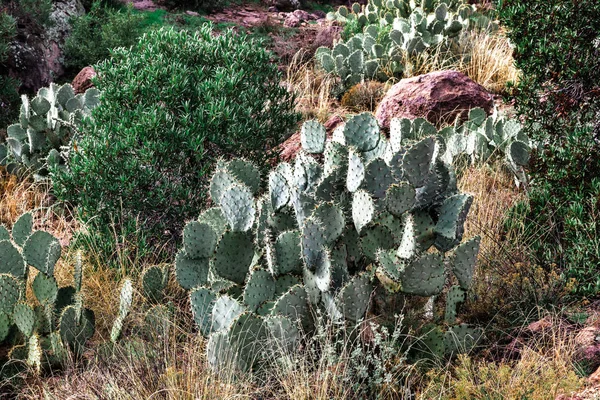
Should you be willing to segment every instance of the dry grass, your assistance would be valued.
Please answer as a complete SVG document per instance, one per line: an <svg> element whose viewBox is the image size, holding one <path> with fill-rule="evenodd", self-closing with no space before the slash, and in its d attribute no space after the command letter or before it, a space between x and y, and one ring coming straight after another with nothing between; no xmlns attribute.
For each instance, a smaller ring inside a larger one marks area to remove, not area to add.
<svg viewBox="0 0 600 400"><path fill-rule="evenodd" d="M575 336L557 315L548 314L545 319L549 322L549 328L542 330L527 340L523 340L519 359L515 361L507 360L493 361L475 360L467 356L460 356L456 362L445 370L432 371L428 374L431 379L418 398L425 399L480 400L554 400L559 394L569 394L581 389L585 381L577 375L573 357L577 346Z"/></svg>
<svg viewBox="0 0 600 400"><path fill-rule="evenodd" d="M297 94L296 111L302 113L304 119L308 119L315 118L324 123L339 105L332 95L332 91L336 84L337 78L324 72L323 70L316 67L313 60L303 61L306 57L304 55L305 51L301 49L293 58L287 69L286 84Z"/></svg>
<svg viewBox="0 0 600 400"><path fill-rule="evenodd" d="M453 68L464 73L476 82L480 84L493 93L500 93L505 91L507 82L517 83L519 79L519 72L514 64L514 60L512 56L513 50L505 36L501 34L490 35L484 32L471 31L461 34L460 41L464 54L468 55L467 61L462 61Z"/></svg>

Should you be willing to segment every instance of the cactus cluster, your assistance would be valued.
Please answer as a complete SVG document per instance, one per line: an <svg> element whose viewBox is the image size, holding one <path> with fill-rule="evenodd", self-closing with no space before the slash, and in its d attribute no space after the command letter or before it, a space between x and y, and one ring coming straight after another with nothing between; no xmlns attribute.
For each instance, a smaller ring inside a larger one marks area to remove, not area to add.
<svg viewBox="0 0 600 400"><path fill-rule="evenodd" d="M243 160L220 162L211 180L210 193L216 206L203 212L197 220L188 222L183 233L183 247L177 254L175 265L176 279L182 287L190 290L190 301L195 320L202 334L209 336L207 350L210 363L217 367L233 357L240 368L249 369L261 363L264 343L274 338L288 346L294 346L304 333L310 333L314 327L313 311L320 308L334 324L353 326L365 317L373 290L379 287L395 292L427 297L440 295L449 280L456 280L461 289L451 289L453 300L448 302L448 316L455 316L456 292L467 290L472 278L479 247L479 237L461 244L465 221L473 197L458 192L452 167L440 160L446 146L442 139L431 136L413 142L396 136L386 139L372 114L364 113L353 117L336 130L331 140L327 140L324 127L316 121L305 121L301 133L302 150L293 163L280 163L270 173L263 187L258 168ZM442 344L435 342L438 347L453 349L453 329L442 334ZM465 335L474 335L475 329L464 328Z"/></svg>
<svg viewBox="0 0 600 400"><path fill-rule="evenodd" d="M328 17L345 23L352 21L363 31L343 42L339 42L331 49L324 47L319 48L316 53L316 59L325 71L341 77L343 87L347 88L366 79L385 81L403 76L405 64L410 57L425 52L430 47L449 42L452 38L456 38L462 30L471 26L473 20L481 21L486 17L481 16L475 19L475 7L460 2L425 0L418 6L407 0L371 0L364 6L354 3L351 12L344 6L340 7L336 13L330 13Z"/></svg>
<svg viewBox="0 0 600 400"><path fill-rule="evenodd" d="M81 121L99 102L99 90L90 87L84 94L75 94L73 87L68 83L61 86L52 83L49 87L41 88L33 99L29 100L26 95L22 95L22 103L20 111L19 123L7 127L7 144L0 144L0 165L7 165L10 171L17 171L22 167L33 172L36 179L43 179L50 167L58 167L64 165L64 160L61 154L61 147L69 145L77 126Z"/></svg>
<svg viewBox="0 0 600 400"><path fill-rule="evenodd" d="M174 307L170 302L166 305L160 304L164 299L164 293L168 282L169 274L169 270L168 266L150 266L144 270L139 281L139 291L145 300L152 305L146 312L146 321L154 333L158 333L164 336L168 328L168 323ZM128 278L123 281L120 294L119 312L113 324L111 332L111 343L117 343L120 339L125 321L131 310L134 297L134 287L131 279Z"/></svg>
<svg viewBox="0 0 600 400"><path fill-rule="evenodd" d="M79 254L74 269L74 285L59 288L54 275L54 268L61 255L61 247L58 239L44 231L32 231L33 219L31 213L25 213L16 221L11 232L0 225L0 297L2 301L0 305L0 342L7 342L13 346L8 358L24 360L38 372L45 364L61 363L70 350L77 356L82 354L86 342L94 333L94 315L91 310L84 308L81 292L82 278L82 262ZM34 306L27 302L26 292L30 266L35 268L38 272L31 284L31 290L38 304Z"/></svg>

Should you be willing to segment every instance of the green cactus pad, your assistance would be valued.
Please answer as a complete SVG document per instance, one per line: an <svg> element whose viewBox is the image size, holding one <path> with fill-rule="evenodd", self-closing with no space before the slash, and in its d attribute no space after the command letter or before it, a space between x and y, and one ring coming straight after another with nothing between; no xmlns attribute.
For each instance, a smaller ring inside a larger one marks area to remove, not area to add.
<svg viewBox="0 0 600 400"><path fill-rule="evenodd" d="M464 224L473 200L472 195L462 194L457 194L446 199L440 208L438 221L435 227L436 237L435 245L442 252L448 251L461 241L464 233Z"/></svg>
<svg viewBox="0 0 600 400"><path fill-rule="evenodd" d="M343 130L346 145L356 148L361 152L365 152L376 148L380 139L379 128L376 118L370 113L362 113L354 116L345 123Z"/></svg>
<svg viewBox="0 0 600 400"><path fill-rule="evenodd" d="M219 203L224 191L233 185L240 184L240 182L227 170L225 165L221 162L218 162L216 170L211 178L210 187L210 192L211 198L215 203Z"/></svg>
<svg viewBox="0 0 600 400"><path fill-rule="evenodd" d="M365 168L365 175L364 188L376 198L381 198L385 197L387 189L395 182L391 171L383 159L377 158L370 162Z"/></svg>
<svg viewBox="0 0 600 400"><path fill-rule="evenodd" d="M312 215L317 218L321 223L325 237L325 242L329 245L336 241L342 233L345 226L345 221L343 212L339 207L331 203L324 203L317 206Z"/></svg>
<svg viewBox="0 0 600 400"><path fill-rule="evenodd" d="M240 304L237 300L227 295L224 295L217 298L212 309L212 321L211 328L213 332L223 330L228 330L233 321L246 310L244 306Z"/></svg>
<svg viewBox="0 0 600 400"><path fill-rule="evenodd" d="M388 278L396 282L400 282L403 271L404 271L405 263L396 256L396 252L394 250L390 250L380 249L376 254L378 265L378 271L380 271Z"/></svg>
<svg viewBox="0 0 600 400"><path fill-rule="evenodd" d="M301 284L301 277L294 275L287 274L279 277L275 280L275 290L273 298L278 298L288 291L293 286Z"/></svg>
<svg viewBox="0 0 600 400"><path fill-rule="evenodd" d="M415 204L416 194L414 187L407 182L400 182L400 183L392 185L387 189L385 200L386 207L389 212L398 217L402 216L407 211L411 209Z"/></svg>
<svg viewBox="0 0 600 400"><path fill-rule="evenodd" d="M51 105L49 101L43 97L39 96L36 96L31 100L30 105L32 110L38 115L43 115L47 114L51 107Z"/></svg>
<svg viewBox="0 0 600 400"><path fill-rule="evenodd" d="M268 330L268 334L267 339L271 349L276 352L280 352L284 354L289 354L294 351L301 339L301 333L298 327L298 325L288 318L284 316L279 315L277 316L271 316L264 319Z"/></svg>
<svg viewBox="0 0 600 400"><path fill-rule="evenodd" d="M9 333L10 329L12 325L12 321L10 316L9 314L4 312L0 312L0 343L2 343L7 337Z"/></svg>
<svg viewBox="0 0 600 400"><path fill-rule="evenodd" d="M229 334L229 341L235 355L236 365L243 371L250 371L260 360L260 358L266 344L267 334L266 325L263 318L254 314L248 313L243 313L232 323Z"/></svg>
<svg viewBox="0 0 600 400"><path fill-rule="evenodd" d="M95 325L94 314L89 310L84 310L79 317L75 306L69 306L63 310L60 319L60 333L62 341L66 345L78 356L82 354L87 340L92 337L95 330Z"/></svg>
<svg viewBox="0 0 600 400"><path fill-rule="evenodd" d="M220 199L220 203L223 213L227 219L232 230L240 232L246 232L252 228L256 214L256 209L253 197L250 189L244 185L233 185L223 191Z"/></svg>
<svg viewBox="0 0 600 400"><path fill-rule="evenodd" d="M0 241L10 241L10 234L8 230L2 225L0 225ZM0 262L0 265L2 265L2 262ZM2 254L1 251L0 254Z"/></svg>
<svg viewBox="0 0 600 400"><path fill-rule="evenodd" d="M65 308L70 305L74 304L75 300L76 289L71 286L66 286L58 289L56 300L54 307L54 317L57 318L59 317L63 310Z"/></svg>
<svg viewBox="0 0 600 400"><path fill-rule="evenodd" d="M301 240L302 257L306 265L310 270L314 271L316 266L317 261L327 242L323 227L322 222L313 217L305 219L302 229Z"/></svg>
<svg viewBox="0 0 600 400"><path fill-rule="evenodd" d="M213 308L217 298L216 293L209 289L204 287L198 287L190 292L190 303L193 316L196 323L201 332L204 336L208 336L212 330L212 316Z"/></svg>
<svg viewBox="0 0 600 400"><path fill-rule="evenodd" d="M369 304L371 292L372 292L374 288L366 274L354 276L340 291L336 298L336 304L346 319L352 323L355 323L364 318Z"/></svg>
<svg viewBox="0 0 600 400"><path fill-rule="evenodd" d="M435 229L435 225L431 217L427 211L420 210L413 212L414 228L414 232L418 247L419 250L423 251L430 248L433 245L436 238Z"/></svg>
<svg viewBox="0 0 600 400"><path fill-rule="evenodd" d="M260 171L254 164L246 160L237 158L228 162L226 167L228 172L237 180L249 188L253 194L259 193L260 185Z"/></svg>
<svg viewBox="0 0 600 400"><path fill-rule="evenodd" d="M195 221L189 221L186 225L183 231L183 242L186 254L189 258L194 259L208 258L212 256L216 247L218 238L216 233L212 227L208 224Z"/></svg>
<svg viewBox="0 0 600 400"><path fill-rule="evenodd" d="M362 229L372 221L374 217L375 213L375 206L372 199L370 194L363 190L358 190L353 194L352 207L352 216L355 228L360 233Z"/></svg>
<svg viewBox="0 0 600 400"><path fill-rule="evenodd" d="M369 260L374 261L376 260L376 254L379 249L389 250L395 246L393 235L387 227L379 224L376 224L368 228L364 229L361 239L361 246L365 255Z"/></svg>
<svg viewBox="0 0 600 400"><path fill-rule="evenodd" d="M227 231L222 237L217 247L213 265L215 273L222 278L233 281L238 284L243 284L254 256L254 246L251 235L246 232Z"/></svg>
<svg viewBox="0 0 600 400"><path fill-rule="evenodd" d="M508 154L510 155L510 159L516 164L520 166L528 166L530 155L529 157L530 150L528 145L521 141L517 140L509 144Z"/></svg>
<svg viewBox="0 0 600 400"><path fill-rule="evenodd" d="M20 302L14 305L13 319L16 325L21 333L28 338L33 334L36 323L36 316L35 312L32 307L25 303Z"/></svg>
<svg viewBox="0 0 600 400"><path fill-rule="evenodd" d="M352 148L350 148L348 152L348 169L346 183L347 188L351 192L355 192L362 184L365 178L365 167L361 157L359 153Z"/></svg>
<svg viewBox="0 0 600 400"><path fill-rule="evenodd" d="M18 246L23 247L27 239L31 235L33 224L33 219L32 214L28 212L21 215L17 220L13 226L12 232L12 236L14 241Z"/></svg>
<svg viewBox="0 0 600 400"><path fill-rule="evenodd" d="M184 249L181 249L177 254L175 261L175 272L178 283L185 289L191 289L197 286L206 284L208 278L209 266L209 258L193 259L188 257Z"/></svg>
<svg viewBox="0 0 600 400"><path fill-rule="evenodd" d="M272 171L269 175L269 193L270 197L271 205L274 211L278 211L282 208L287 205L290 199L290 194L287 180L283 174L277 171Z"/></svg>
<svg viewBox="0 0 600 400"><path fill-rule="evenodd" d="M462 324L460 325L451 327L444 335L444 339L446 351L447 354L453 354L469 352L477 343L483 335L479 328L473 327L466 324Z"/></svg>
<svg viewBox="0 0 600 400"><path fill-rule="evenodd" d="M402 165L409 183L416 187L423 186L429 174L429 169L432 164L435 147L435 140L431 137L427 137L409 148L404 155Z"/></svg>
<svg viewBox="0 0 600 400"><path fill-rule="evenodd" d="M40 341L37 335L30 335L27 346L28 353L26 362L28 366L32 368L39 374L41 370L42 362L42 353L43 355L42 349L40 345Z"/></svg>
<svg viewBox="0 0 600 400"><path fill-rule="evenodd" d="M208 224L214 231L217 237L220 237L226 230L228 225L227 220L223 214L220 207L213 207L206 210L199 216L198 221L199 223Z"/></svg>
<svg viewBox="0 0 600 400"><path fill-rule="evenodd" d="M211 334L206 346L207 355L207 359L212 368L217 371L224 369L230 368L233 356L230 344L229 343L229 336L227 331L222 331Z"/></svg>
<svg viewBox="0 0 600 400"><path fill-rule="evenodd" d="M449 263L452 267L452 271L457 278L461 287L466 290L468 290L472 280L480 246L480 237L477 236L457 246L449 257Z"/></svg>
<svg viewBox="0 0 600 400"><path fill-rule="evenodd" d="M276 301L271 314L275 316L280 315L288 318L293 322L300 322L300 323L305 333L311 330L313 325L312 318L308 301L308 295L306 289L299 285L298 285L291 288Z"/></svg>
<svg viewBox="0 0 600 400"><path fill-rule="evenodd" d="M267 301L272 300L275 292L275 281L269 272L264 270L256 270L251 273L244 290L243 297L245 303L248 307L249 310L255 312L261 304Z"/></svg>
<svg viewBox="0 0 600 400"><path fill-rule="evenodd" d="M166 272L161 267L157 266L151 266L144 271L141 278L142 285L142 291L145 297L149 300L153 302L158 302L162 300L163 296L163 292L165 288L167 281L165 278Z"/></svg>
<svg viewBox="0 0 600 400"><path fill-rule="evenodd" d="M323 152L325 148L326 136L326 132L325 127L316 120L310 120L303 123L301 130L301 142L303 150L309 153L316 154L324 153Z"/></svg>
<svg viewBox="0 0 600 400"><path fill-rule="evenodd" d="M36 231L27 238L23 248L23 254L26 262L47 275L53 275L55 263L59 260L62 250L59 242L56 238L47 232L43 231Z"/></svg>
<svg viewBox="0 0 600 400"><path fill-rule="evenodd" d="M435 358L443 357L446 351L445 336L439 327L434 325L429 325L423 329L427 331L421 338L419 344L422 349L426 354Z"/></svg>
<svg viewBox="0 0 600 400"><path fill-rule="evenodd" d="M327 176L331 175L333 171L339 170L342 171L348 166L348 149L343 145L339 143L334 141L330 141L325 145L324 160L323 162L324 166L324 175Z"/></svg>
<svg viewBox="0 0 600 400"><path fill-rule="evenodd" d="M18 301L21 296L21 281L16 278L10 274L0 274L0 311L8 314L12 314L14 306Z"/></svg>
<svg viewBox="0 0 600 400"><path fill-rule="evenodd" d="M457 310L457 305L465 300L465 290L460 287L455 285L450 288L446 296L445 322L450 325L456 324Z"/></svg>
<svg viewBox="0 0 600 400"><path fill-rule="evenodd" d="M58 293L58 288L56 280L53 276L48 276L43 273L38 273L35 278L32 284L33 293L34 293L38 301L43 305L53 304L56 300Z"/></svg>
<svg viewBox="0 0 600 400"><path fill-rule="evenodd" d="M5 274L10 274L17 278L22 279L25 275L27 266L21 254L17 248L15 248L9 240L2 240L0 243L0 273Z"/></svg>
<svg viewBox="0 0 600 400"><path fill-rule="evenodd" d="M407 265L401 275L402 288L402 292L422 296L430 296L438 294L442 291L445 282L444 265L442 257L438 254L432 253L427 253L422 255Z"/></svg>

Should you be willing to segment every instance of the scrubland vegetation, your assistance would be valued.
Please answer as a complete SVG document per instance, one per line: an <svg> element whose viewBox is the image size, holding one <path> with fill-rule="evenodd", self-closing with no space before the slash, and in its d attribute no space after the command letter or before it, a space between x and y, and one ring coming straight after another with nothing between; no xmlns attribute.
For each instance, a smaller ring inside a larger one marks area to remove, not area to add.
<svg viewBox="0 0 600 400"><path fill-rule="evenodd" d="M299 51L287 65L271 52L272 34L297 35L266 24L251 29L207 21L213 13L236 3L164 1L158 11L139 11L114 1L82 2L87 14L74 18L63 61L74 74L89 64L95 68L94 87L80 94L62 80L34 93L18 93L19 84L9 73L0 72L0 224L0 394L6 399L591 399L599 397L600 275L600 6L595 0L563 1L498 0L477 3L458 0L371 0L346 6L323 4L329 23L340 27L341 37L330 47ZM455 121L396 118L384 130L373 113L390 87L403 78L448 69L462 72L495 96L493 115L474 107ZM0 8L0 66L11 56L11 42L27 24L39 30L48 25L52 1L2 1ZM295 131L302 146L292 160L282 161L279 154ZM332 130L328 124L336 115L342 121Z"/></svg>

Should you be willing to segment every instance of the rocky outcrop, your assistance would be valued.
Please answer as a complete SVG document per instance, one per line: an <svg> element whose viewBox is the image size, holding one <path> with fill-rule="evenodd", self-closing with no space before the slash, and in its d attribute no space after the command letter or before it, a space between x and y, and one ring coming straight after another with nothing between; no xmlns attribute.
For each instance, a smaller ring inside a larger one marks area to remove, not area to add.
<svg viewBox="0 0 600 400"><path fill-rule="evenodd" d="M96 73L93 67L89 66L82 69L72 81L72 85L76 94L84 93L88 89L94 86L92 82L92 78L96 77Z"/></svg>
<svg viewBox="0 0 600 400"><path fill-rule="evenodd" d="M493 107L493 97L484 87L478 84L462 73L455 71L439 71L401 80L389 90L376 110L376 116L381 127L387 129L392 118L396 117L413 119L421 117L436 125L446 122L452 122L457 118L466 119L469 109L478 107L483 108L489 115Z"/></svg>
<svg viewBox="0 0 600 400"><path fill-rule="evenodd" d="M10 75L20 81L22 91L36 92L40 87L47 86L64 74L63 55L63 46L66 38L71 31L70 18L81 15L85 12L80 0L58 0L53 2L53 6L50 18L50 23L41 34L35 34L25 31L19 33L15 41L11 43L11 54L6 63Z"/></svg>

